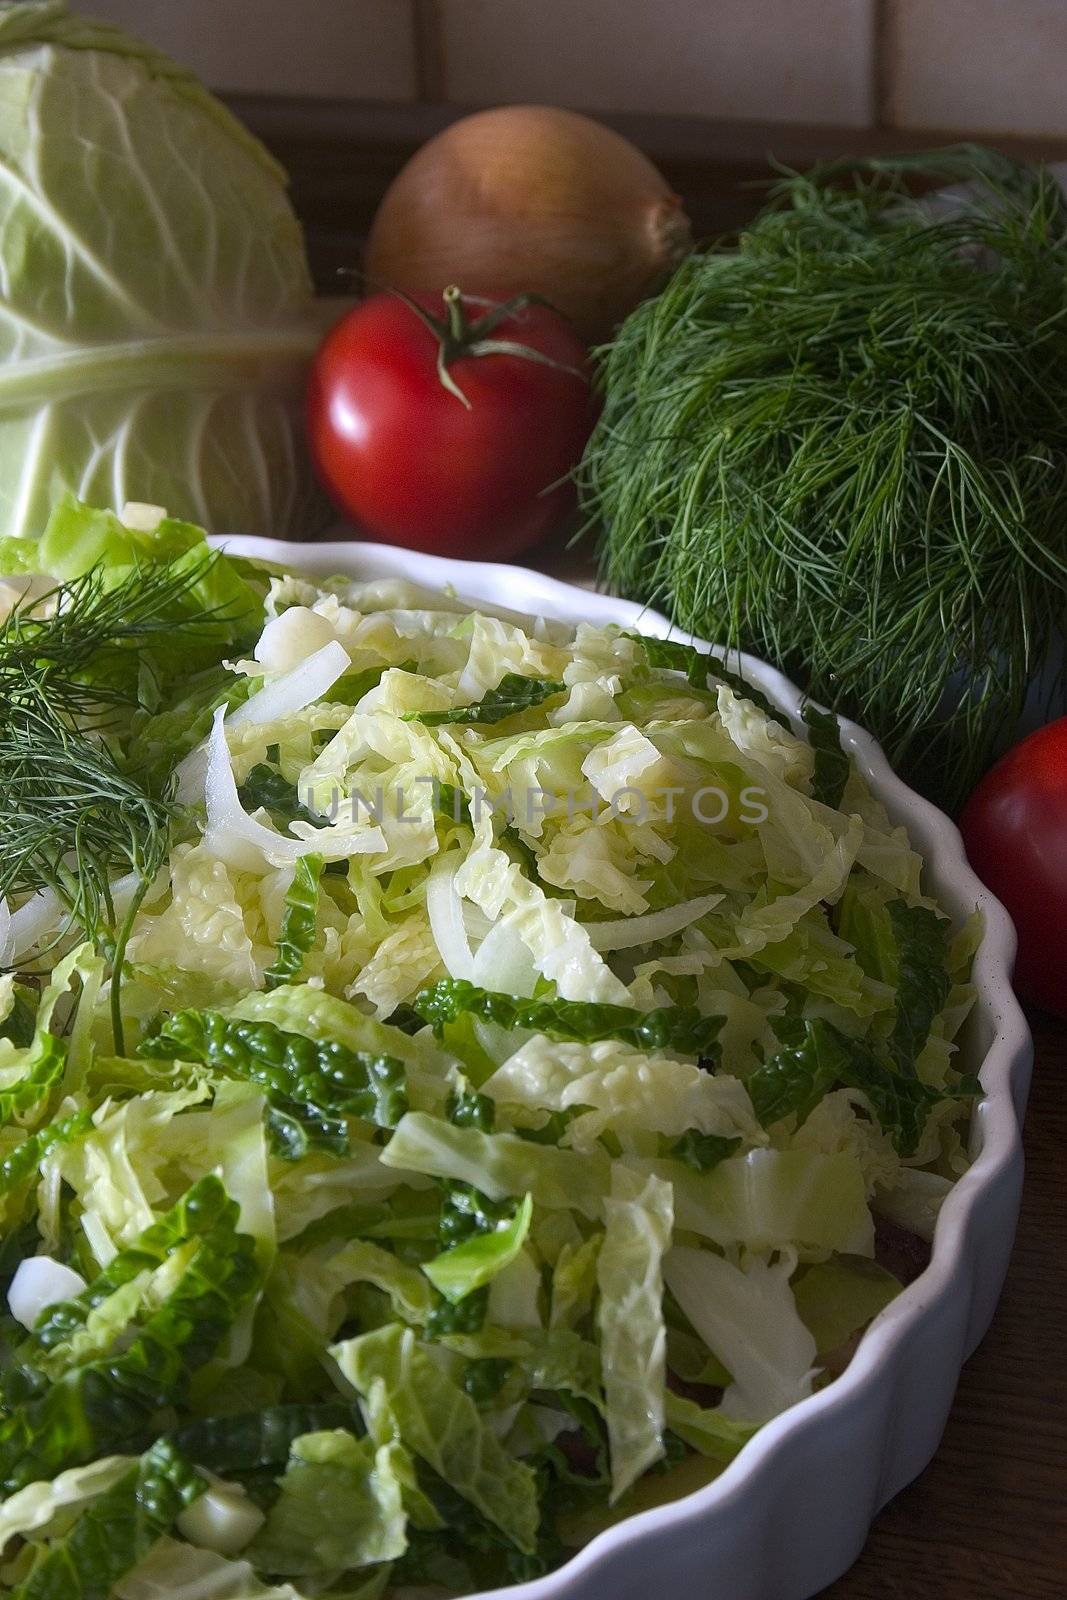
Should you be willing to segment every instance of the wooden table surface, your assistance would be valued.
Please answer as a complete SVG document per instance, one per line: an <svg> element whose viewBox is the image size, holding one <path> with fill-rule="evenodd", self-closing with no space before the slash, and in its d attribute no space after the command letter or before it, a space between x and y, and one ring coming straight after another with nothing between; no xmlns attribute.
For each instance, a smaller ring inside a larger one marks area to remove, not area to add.
<svg viewBox="0 0 1067 1600"><path fill-rule="evenodd" d="M1067 1024L1034 1014L1036 1061L1026 1129L1027 1172L1018 1237L1005 1292L990 1332L964 1371L942 1445L931 1467L879 1514L860 1559L819 1600L1067 1600ZM292 175L294 203L305 224L316 285L323 294L355 294L361 243L374 210L391 178L420 142L457 114L453 108L353 106L239 96L233 108L265 139ZM698 238L720 235L743 225L761 200L753 181L768 179L768 154L799 168L821 157L884 153L892 146L946 143L946 136L723 124L632 117L613 119L625 133L649 150L685 199ZM571 580L590 581L591 555L556 546L531 563ZM1035 140L1000 142L1022 157L1063 158L1067 149Z"/></svg>

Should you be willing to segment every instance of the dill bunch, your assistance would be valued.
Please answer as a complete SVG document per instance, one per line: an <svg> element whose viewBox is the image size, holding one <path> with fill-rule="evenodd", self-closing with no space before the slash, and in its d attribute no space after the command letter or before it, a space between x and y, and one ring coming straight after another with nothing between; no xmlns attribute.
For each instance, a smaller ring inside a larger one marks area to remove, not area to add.
<svg viewBox="0 0 1067 1600"><path fill-rule="evenodd" d="M766 656L830 705L872 727L903 774L950 805L966 793L1015 722L1067 616L1067 208L1053 175L970 146L923 157L868 164L844 183L840 165L786 178L738 246L689 257L660 296L640 305L601 354L602 413L579 473L589 521L601 523L601 575L612 588L665 608L677 624L704 637ZM967 179L965 202L930 206L911 198L906 182Z"/></svg>

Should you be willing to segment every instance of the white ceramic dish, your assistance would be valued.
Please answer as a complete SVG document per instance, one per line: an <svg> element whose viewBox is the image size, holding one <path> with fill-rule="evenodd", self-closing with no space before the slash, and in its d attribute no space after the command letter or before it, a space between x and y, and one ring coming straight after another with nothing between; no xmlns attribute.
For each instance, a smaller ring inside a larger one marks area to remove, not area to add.
<svg viewBox="0 0 1067 1600"><path fill-rule="evenodd" d="M1032 1041L1009 981L1016 940L1008 914L970 872L955 825L896 778L877 742L857 725L845 722L845 741L895 820L905 824L928 863L929 878L942 904L958 918L980 906L987 927L974 972L980 996L964 1042L970 1066L979 1070L986 1097L977 1105L972 1134L973 1165L947 1198L940 1216L930 1267L875 1320L842 1378L766 1425L715 1483L683 1499L632 1517L596 1538L564 1567L541 1579L474 1597L484 1600L645 1600L658 1591L727 1600L807 1600L845 1571L859 1553L876 1511L928 1465L941 1437L961 1367L989 1326L1004 1278L1016 1225L1023 1166L1020 1130L1032 1060ZM312 573L403 577L432 587L450 585L462 598L572 621L614 622L663 637L673 631L665 618L632 603L592 593L521 568L441 559L368 543L302 545L245 537L224 541L228 549ZM769 665L743 656L743 672L796 722L802 697L790 681Z"/></svg>

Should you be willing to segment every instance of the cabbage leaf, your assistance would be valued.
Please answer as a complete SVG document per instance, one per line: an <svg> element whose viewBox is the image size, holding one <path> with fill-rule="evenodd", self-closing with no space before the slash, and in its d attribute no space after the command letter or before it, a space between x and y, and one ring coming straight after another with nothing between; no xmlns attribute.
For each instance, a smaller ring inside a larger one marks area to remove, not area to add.
<svg viewBox="0 0 1067 1600"><path fill-rule="evenodd" d="M817 1344L799 1317L789 1280L796 1261L786 1252L774 1262L754 1256L743 1270L711 1251L677 1245L669 1254L664 1265L665 1281L694 1328L731 1374L733 1382L725 1392L721 1408L725 1416L749 1423L764 1422L811 1393Z"/></svg>
<svg viewBox="0 0 1067 1600"><path fill-rule="evenodd" d="M441 1294L452 1303L457 1303L470 1293L493 1280L519 1256L529 1231L532 1215L532 1196L526 1194L511 1221L488 1232L476 1234L463 1240L424 1264L422 1270Z"/></svg>
<svg viewBox="0 0 1067 1600"><path fill-rule="evenodd" d="M286 897L285 909L274 961L264 974L266 988L271 989L291 981L299 974L302 963L315 938L320 879L324 864L322 856L310 853L298 858Z"/></svg>
<svg viewBox="0 0 1067 1600"><path fill-rule="evenodd" d="M319 335L302 239L276 162L186 70L114 27L70 14L62 0L5 6L0 14L0 44L7 104L21 108L0 131L0 209L4 218L4 265L0 323L0 522L11 535L37 537L62 491L119 510L127 500L153 503L217 531L306 533L319 516L303 439L303 376ZM107 204L100 200L100 172L106 172Z"/></svg>
<svg viewBox="0 0 1067 1600"><path fill-rule="evenodd" d="M70 1533L50 1546L26 1579L11 1591L12 1600L52 1600L60 1594L64 1600L108 1600L115 1582L137 1565L158 1538L207 1487L206 1482L169 1442L160 1440L79 1516Z"/></svg>
<svg viewBox="0 0 1067 1600"><path fill-rule="evenodd" d="M392 1466L396 1445L374 1446L369 1437L356 1438L351 1431L342 1428L305 1434L293 1441L288 1467L280 1482L280 1496L272 1508L266 1524L247 1551L249 1558L263 1570L284 1575L322 1573L390 1561L402 1555L407 1547L401 1485Z"/></svg>
<svg viewBox="0 0 1067 1600"><path fill-rule="evenodd" d="M179 1226L189 1238L196 1236L201 1205L212 1214L211 1231L199 1238L170 1294L143 1322L126 1350L70 1367L61 1377L13 1409L0 1425L0 1486L6 1494L129 1442L157 1410L185 1396L194 1373L214 1354L255 1288L257 1277L252 1239L235 1231L237 1208L232 1202L216 1205L221 1185L216 1178L205 1178L184 1199ZM83 1323L102 1284L98 1279L80 1299L49 1308L32 1337L36 1346L46 1348Z"/></svg>
<svg viewBox="0 0 1067 1600"><path fill-rule="evenodd" d="M475 1402L444 1374L412 1332L393 1324L335 1346L331 1352L343 1376L365 1397L377 1381L381 1383L405 1445L426 1462L451 1488L468 1500L523 1551L533 1550L540 1518L535 1476L530 1468L510 1457L480 1416Z"/></svg>
<svg viewBox="0 0 1067 1600"><path fill-rule="evenodd" d="M413 1002L415 1012L438 1031L467 1012L500 1026L540 1033L557 1040L587 1042L612 1038L643 1050L658 1049L702 1058L710 1063L717 1059L721 1017L702 1017L695 1007L672 1006L641 1014L627 1006L565 999L522 999L514 995L490 991L461 979L446 979L419 993Z"/></svg>
<svg viewBox="0 0 1067 1600"><path fill-rule="evenodd" d="M663 1316L662 1260L670 1246L673 1217L671 1186L651 1175L637 1191L626 1194L628 1175L615 1170L611 1196L605 1201L606 1225L597 1261L598 1320L612 1479L612 1500L618 1499L663 1452L666 1357L666 1334Z"/></svg>

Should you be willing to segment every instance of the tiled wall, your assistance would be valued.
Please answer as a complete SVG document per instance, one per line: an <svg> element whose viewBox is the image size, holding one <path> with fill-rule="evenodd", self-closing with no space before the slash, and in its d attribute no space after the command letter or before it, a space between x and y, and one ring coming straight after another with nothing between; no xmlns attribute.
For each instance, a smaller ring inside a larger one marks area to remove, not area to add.
<svg viewBox="0 0 1067 1600"><path fill-rule="evenodd" d="M889 75L891 120L906 128L988 129L1000 132L1067 134L1067 0L893 0L893 30L886 43L892 52Z"/></svg>
<svg viewBox="0 0 1067 1600"><path fill-rule="evenodd" d="M466 102L486 100L556 100L597 110L632 110L746 119L866 124L872 115L871 16L867 0L596 0L442 0L444 73L450 97Z"/></svg>
<svg viewBox="0 0 1067 1600"><path fill-rule="evenodd" d="M85 0L86 8L129 25L192 63L212 84L223 89L398 102L437 98L465 104L532 99L603 110L861 127L891 127L1067 135L1067 0L294 0Z"/></svg>
<svg viewBox="0 0 1067 1600"><path fill-rule="evenodd" d="M212 87L233 91L258 91L321 97L410 101L418 95L414 30L415 0L71 0L74 7L124 25L192 66Z"/></svg>

